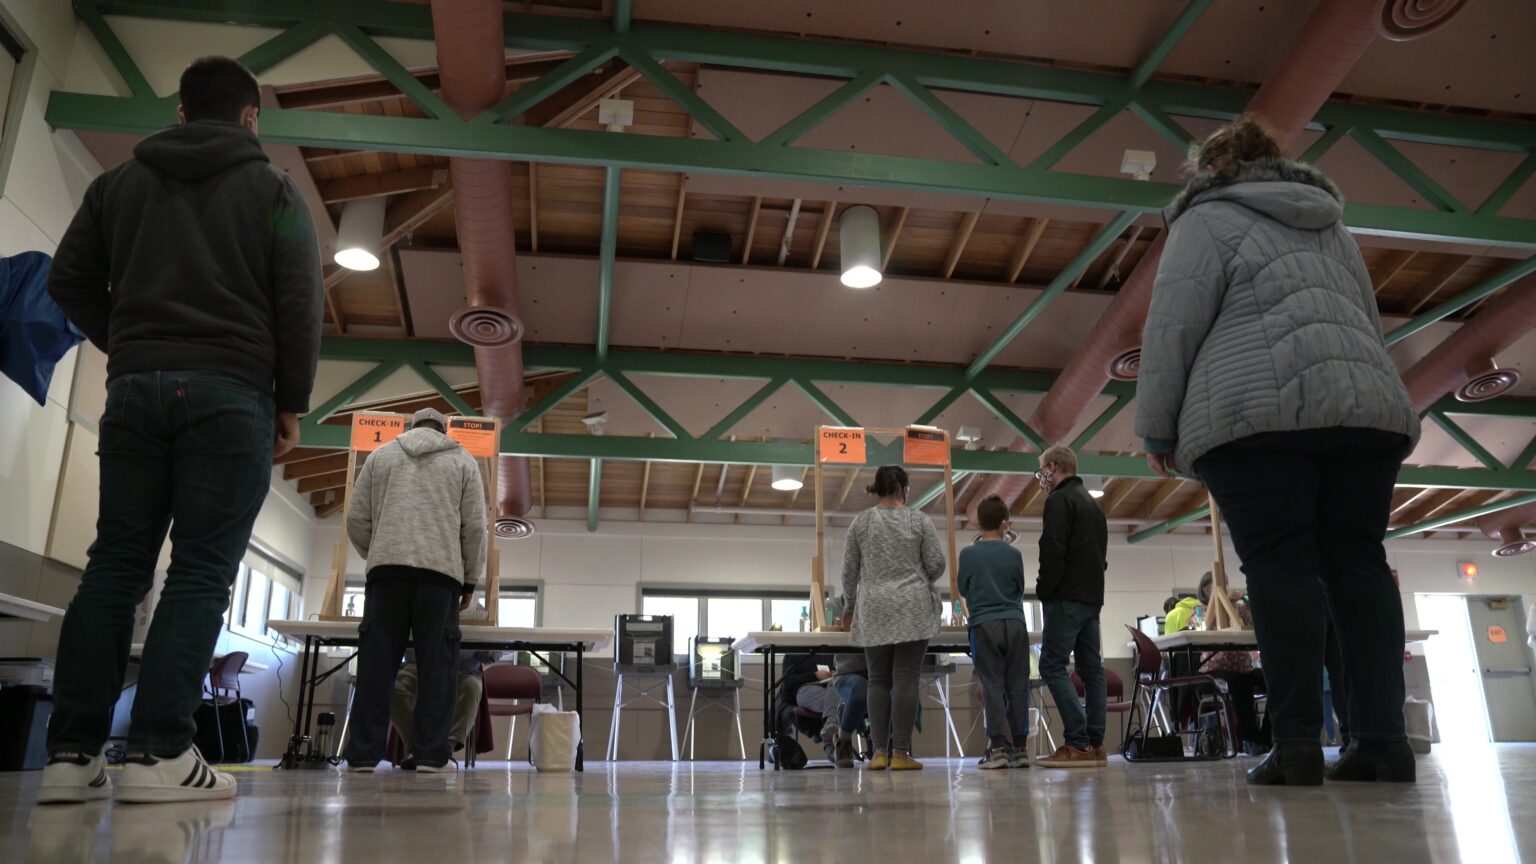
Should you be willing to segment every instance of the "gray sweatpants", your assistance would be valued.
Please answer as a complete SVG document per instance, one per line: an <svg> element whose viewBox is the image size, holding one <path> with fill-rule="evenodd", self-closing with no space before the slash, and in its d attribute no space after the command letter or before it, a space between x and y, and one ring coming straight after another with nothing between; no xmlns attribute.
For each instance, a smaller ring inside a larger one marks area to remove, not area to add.
<svg viewBox="0 0 1536 864"><path fill-rule="evenodd" d="M1011 735L1011 746L1021 749L1025 746L1028 732L1030 654L1027 626L1021 620L995 620L973 625L971 631L975 673L983 688L986 730L992 747L1006 746Z"/></svg>
<svg viewBox="0 0 1536 864"><path fill-rule="evenodd" d="M865 647L869 675L868 704L872 743L875 748L911 752L912 736L918 708L920 670L927 640Z"/></svg>

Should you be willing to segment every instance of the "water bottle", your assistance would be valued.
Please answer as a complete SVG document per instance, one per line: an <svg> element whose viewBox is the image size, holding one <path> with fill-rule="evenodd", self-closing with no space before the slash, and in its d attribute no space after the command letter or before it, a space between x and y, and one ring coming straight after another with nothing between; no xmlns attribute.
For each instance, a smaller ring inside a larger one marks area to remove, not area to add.
<svg viewBox="0 0 1536 864"><path fill-rule="evenodd" d="M810 618L809 614L808 607L802 607L802 611L800 615L799 624L799 628L800 632L807 632L809 629Z"/></svg>
<svg viewBox="0 0 1536 864"><path fill-rule="evenodd" d="M331 740L336 720L335 714L330 712L322 712L317 717L317 733L315 746L319 756L326 759L332 758L331 748L332 744Z"/></svg>

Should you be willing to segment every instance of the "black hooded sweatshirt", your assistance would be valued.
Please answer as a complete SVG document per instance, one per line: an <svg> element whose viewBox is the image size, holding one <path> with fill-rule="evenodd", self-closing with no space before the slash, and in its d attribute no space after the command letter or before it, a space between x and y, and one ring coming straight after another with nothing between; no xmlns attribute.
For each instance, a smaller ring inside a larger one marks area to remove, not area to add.
<svg viewBox="0 0 1536 864"><path fill-rule="evenodd" d="M108 377L154 370L215 371L235 376L274 396L278 411L307 412L319 347L323 300L319 252L311 216L293 181L269 162L254 134L235 123L200 121L169 128L142 140L134 149L135 158L101 175L92 184L56 252L48 292L69 317L108 358Z"/></svg>

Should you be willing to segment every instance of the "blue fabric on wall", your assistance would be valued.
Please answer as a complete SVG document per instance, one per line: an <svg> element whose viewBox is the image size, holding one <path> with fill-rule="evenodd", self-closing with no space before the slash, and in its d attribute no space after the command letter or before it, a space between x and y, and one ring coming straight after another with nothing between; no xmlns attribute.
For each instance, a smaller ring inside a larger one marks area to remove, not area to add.
<svg viewBox="0 0 1536 864"><path fill-rule="evenodd" d="M0 371L24 389L40 405L44 405L56 364L72 348L84 339L83 333L76 328L47 294L47 275L52 262L51 256L40 252L26 252L0 259Z"/></svg>

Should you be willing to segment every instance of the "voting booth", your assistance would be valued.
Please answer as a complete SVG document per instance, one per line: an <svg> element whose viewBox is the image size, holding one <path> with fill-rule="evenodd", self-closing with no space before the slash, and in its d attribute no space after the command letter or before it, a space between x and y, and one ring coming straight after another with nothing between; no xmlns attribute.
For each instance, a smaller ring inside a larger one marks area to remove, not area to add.
<svg viewBox="0 0 1536 864"><path fill-rule="evenodd" d="M341 536L334 548L329 582L319 616L321 621L346 621L359 619L343 610L349 542L345 515L350 512L356 478L370 455L408 430L412 415L396 413L358 412L353 414L343 501ZM492 626L498 625L499 557L495 543L494 516L495 512L499 447L499 422L491 418L452 416L446 419L446 434L461 445L475 460L479 468L487 505L486 569L481 583L488 617L482 623Z"/></svg>

